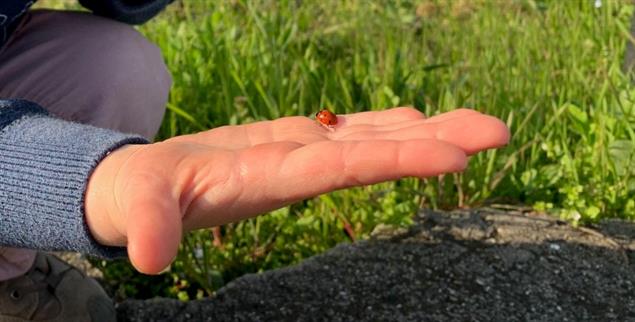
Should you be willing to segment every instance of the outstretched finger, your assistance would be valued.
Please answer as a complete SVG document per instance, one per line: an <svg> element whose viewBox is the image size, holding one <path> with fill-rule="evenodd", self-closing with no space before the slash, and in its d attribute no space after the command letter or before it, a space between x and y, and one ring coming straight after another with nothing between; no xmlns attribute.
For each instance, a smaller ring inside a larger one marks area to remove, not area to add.
<svg viewBox="0 0 635 322"><path fill-rule="evenodd" d="M443 122L451 120L468 116L481 115L483 114L472 109L466 108L458 108L458 109L432 116L431 116L425 120L426 123L430 123Z"/></svg>
<svg viewBox="0 0 635 322"><path fill-rule="evenodd" d="M373 141L324 141L309 145L296 147L288 145L283 155L270 152L283 150L278 144L259 146L243 151L237 163L242 174L241 181L251 183L243 185L242 190L231 199L233 205L241 205L237 208L223 207L231 221L238 221L271 210L278 208L293 202L335 190L354 186L367 185L407 177L427 177L449 172L461 171L466 167L467 159L463 150L450 144L436 140L416 140L400 141L377 140Z"/></svg>
<svg viewBox="0 0 635 322"><path fill-rule="evenodd" d="M419 117L401 119L397 122L378 123L374 124L361 122L353 123L344 123L348 126L338 126L336 131L331 134L330 137L339 138L353 134L358 135L364 132L375 131L393 131L420 125L423 124L431 124L457 120L466 117L484 115L476 111L464 108L462 108L427 118Z"/></svg>
<svg viewBox="0 0 635 322"><path fill-rule="evenodd" d="M345 130L334 133L332 137L337 140L349 141L368 140L403 140L426 139L438 139L460 147L468 154L473 154L487 149L499 147L507 144L510 136L507 126L497 118L479 113L464 113L463 116L438 122L429 123L424 121L418 122L408 122L408 126L394 126L376 127L360 131L351 131Z"/></svg>
<svg viewBox="0 0 635 322"><path fill-rule="evenodd" d="M424 119L425 117L423 113L412 107L398 107L380 111L376 111L362 112L350 114L346 114L338 116L338 127L358 125L369 125L378 126Z"/></svg>
<svg viewBox="0 0 635 322"><path fill-rule="evenodd" d="M413 140L403 141L375 140L371 141L323 141L308 145L286 142L265 144L234 152L225 160L216 158L212 163L214 171L202 171L211 175L201 176L195 189L198 195L187 207L188 213L183 219L183 226L188 230L225 224L229 222L236 222L289 204L293 202L335 190L355 186L366 185L406 177L427 177L449 172L461 171L466 167L467 159L463 150L445 142L437 140ZM220 174L224 176L220 179L211 178Z"/></svg>
<svg viewBox="0 0 635 322"><path fill-rule="evenodd" d="M443 173L463 171L467 164L467 159L463 150L451 144L432 139L418 139L405 141L387 140L349 141L339 142L325 141L291 151L284 160L276 174L279 180L287 182L286 187L271 187L273 191L277 191L282 195L288 193L287 188L295 186L295 191L302 191L301 195L310 196L337 189L370 184L407 177L426 177L435 176Z"/></svg>

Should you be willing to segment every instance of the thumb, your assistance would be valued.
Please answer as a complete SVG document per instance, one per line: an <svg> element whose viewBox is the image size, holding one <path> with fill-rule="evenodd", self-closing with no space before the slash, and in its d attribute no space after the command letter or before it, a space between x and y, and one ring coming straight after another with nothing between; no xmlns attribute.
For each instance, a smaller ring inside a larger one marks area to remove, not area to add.
<svg viewBox="0 0 635 322"><path fill-rule="evenodd" d="M126 211L127 219L128 255L133 265L138 271L148 274L158 274L172 263L177 254L182 235L182 226L181 215L178 203L173 196L169 185L165 182L154 177L143 181L129 188L133 193L129 195Z"/></svg>

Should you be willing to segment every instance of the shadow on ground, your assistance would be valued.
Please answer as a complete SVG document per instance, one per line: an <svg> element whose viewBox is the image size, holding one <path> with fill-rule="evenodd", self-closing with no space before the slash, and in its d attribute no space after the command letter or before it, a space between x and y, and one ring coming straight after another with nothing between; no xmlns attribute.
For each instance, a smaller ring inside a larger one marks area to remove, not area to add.
<svg viewBox="0 0 635 322"><path fill-rule="evenodd" d="M424 210L417 216L416 224L409 230L380 229L371 240L348 245L342 245L293 267L241 277L220 290L214 298L184 303L172 299L130 300L117 305L119 321L457 321L620 321L635 320L635 240L635 224L621 221L607 221L594 228L575 228L554 218L513 210L484 208L443 213Z"/></svg>

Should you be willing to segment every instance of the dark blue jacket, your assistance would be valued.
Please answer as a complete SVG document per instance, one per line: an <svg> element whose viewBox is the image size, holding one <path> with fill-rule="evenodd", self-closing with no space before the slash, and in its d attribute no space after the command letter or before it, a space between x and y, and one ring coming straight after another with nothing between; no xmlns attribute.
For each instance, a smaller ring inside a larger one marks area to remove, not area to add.
<svg viewBox="0 0 635 322"><path fill-rule="evenodd" d="M145 22L153 17L166 7L170 3L175 0L78 0L81 5L90 10L95 14L131 24L140 24ZM24 14L36 0L0 0L0 47L4 44L19 23L20 19Z"/></svg>

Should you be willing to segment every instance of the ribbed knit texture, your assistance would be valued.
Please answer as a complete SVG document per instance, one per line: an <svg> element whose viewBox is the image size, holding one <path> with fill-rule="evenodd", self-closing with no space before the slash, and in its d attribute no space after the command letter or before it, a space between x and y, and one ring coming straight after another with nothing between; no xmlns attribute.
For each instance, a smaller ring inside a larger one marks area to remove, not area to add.
<svg viewBox="0 0 635 322"><path fill-rule="evenodd" d="M97 243L92 237L84 220L84 196L89 176L97 165L108 153L125 144L142 144L148 142L144 138L57 119L48 115L45 110L33 103L22 100L0 100L0 245L45 250L70 250L109 258L125 256L125 248L115 247L106 247Z"/></svg>

